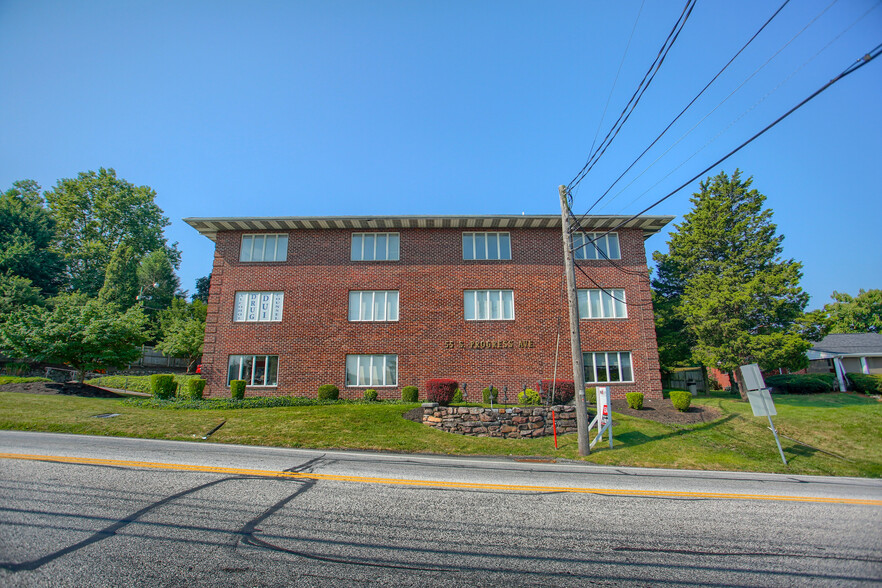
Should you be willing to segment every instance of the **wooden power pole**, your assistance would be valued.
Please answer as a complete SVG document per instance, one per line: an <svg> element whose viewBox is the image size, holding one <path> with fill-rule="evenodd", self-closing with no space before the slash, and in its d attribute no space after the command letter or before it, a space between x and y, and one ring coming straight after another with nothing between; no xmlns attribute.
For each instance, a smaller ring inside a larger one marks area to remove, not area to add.
<svg viewBox="0 0 882 588"><path fill-rule="evenodd" d="M559 190L562 214L562 233L568 301L571 347L575 391L577 428L579 454L583 456L590 455L590 449L587 408L585 394L583 359L581 348L577 292L575 282L574 254L573 250L572 237L569 227L569 221L566 186L560 185Z"/></svg>

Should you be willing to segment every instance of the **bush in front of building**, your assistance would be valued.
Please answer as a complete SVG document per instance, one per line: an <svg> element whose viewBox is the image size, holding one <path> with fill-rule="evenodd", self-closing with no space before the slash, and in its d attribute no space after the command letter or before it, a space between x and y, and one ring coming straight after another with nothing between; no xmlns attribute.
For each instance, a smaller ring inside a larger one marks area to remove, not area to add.
<svg viewBox="0 0 882 588"><path fill-rule="evenodd" d="M570 380L555 380L547 379L540 381L540 395L543 402L549 403L551 398L552 388L554 388L554 404L565 404L573 400L575 396L575 390L574 381Z"/></svg>
<svg viewBox="0 0 882 588"><path fill-rule="evenodd" d="M831 392L834 391L834 383L836 379L834 374L822 374L795 374L773 375L764 378L766 385L771 388L777 393L796 394L810 394Z"/></svg>
<svg viewBox="0 0 882 588"><path fill-rule="evenodd" d="M592 387L590 388L586 388L585 392L586 394L586 400L589 404L596 405L597 401L597 394L596 387Z"/></svg>
<svg viewBox="0 0 882 588"><path fill-rule="evenodd" d="M378 397L378 392L374 389L367 389L364 393L364 400L370 402L377 401Z"/></svg>
<svg viewBox="0 0 882 588"><path fill-rule="evenodd" d="M454 394L452 402L455 403L461 403L464 401L463 396L462 390L458 388L457 388Z"/></svg>
<svg viewBox="0 0 882 588"><path fill-rule="evenodd" d="M230 385L231 398L234 400L242 400L244 397L246 384L246 380L231 380Z"/></svg>
<svg viewBox="0 0 882 588"><path fill-rule="evenodd" d="M492 385L482 390L482 397L483 403L487 404L493 402L497 402L499 393L499 389L494 387Z"/></svg>
<svg viewBox="0 0 882 588"><path fill-rule="evenodd" d="M156 398L163 399L169 399L174 397L177 387L173 374L154 374L150 376L150 391Z"/></svg>
<svg viewBox="0 0 882 588"><path fill-rule="evenodd" d="M861 373L848 373L847 376L852 384L852 388L856 391L864 394L873 395L882 393L882 375L874 374L869 375Z"/></svg>
<svg viewBox="0 0 882 588"><path fill-rule="evenodd" d="M453 398L455 392L459 387L457 381L449 378L438 378L436 379L431 379L426 382L427 398L428 402L435 402L443 406L449 405Z"/></svg>
<svg viewBox="0 0 882 588"><path fill-rule="evenodd" d="M335 400L339 399L339 389L336 385L330 384L327 384L319 386L317 394L317 398L320 400Z"/></svg>
<svg viewBox="0 0 882 588"><path fill-rule="evenodd" d="M642 410L644 401L644 394L637 392L626 393L626 400L629 408L636 410Z"/></svg>
<svg viewBox="0 0 882 588"><path fill-rule="evenodd" d="M679 411L684 412L688 410L691 404L692 395L689 391L673 390L669 393L670 399L674 407Z"/></svg>
<svg viewBox="0 0 882 588"><path fill-rule="evenodd" d="M539 393L532 389L528 388L523 391L517 394L518 404L529 405L539 405L541 402L541 397Z"/></svg>
<svg viewBox="0 0 882 588"><path fill-rule="evenodd" d="M203 392L206 385L206 380L199 378L188 379L183 387L183 394L180 385L179 390L178 397L189 400L201 400L203 397Z"/></svg>
<svg viewBox="0 0 882 588"><path fill-rule="evenodd" d="M419 390L417 386L405 386L402 390L401 395L402 401L406 403L414 403L418 402Z"/></svg>

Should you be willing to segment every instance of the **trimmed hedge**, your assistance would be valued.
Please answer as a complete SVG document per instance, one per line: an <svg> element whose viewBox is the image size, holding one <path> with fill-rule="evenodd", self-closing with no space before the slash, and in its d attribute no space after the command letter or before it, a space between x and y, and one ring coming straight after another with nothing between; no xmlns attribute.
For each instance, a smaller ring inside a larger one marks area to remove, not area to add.
<svg viewBox="0 0 882 588"><path fill-rule="evenodd" d="M847 376L851 382L854 390L858 392L870 395L873 394L873 395L882 393L882 375L869 375L861 373L847 373Z"/></svg>
<svg viewBox="0 0 882 588"><path fill-rule="evenodd" d="M419 390L417 386L405 386L402 390L401 395L402 401L408 403L414 403L418 402L419 394Z"/></svg>
<svg viewBox="0 0 882 588"><path fill-rule="evenodd" d="M367 389L364 393L364 400L370 402L377 401L378 397L378 392L374 389Z"/></svg>
<svg viewBox="0 0 882 588"><path fill-rule="evenodd" d="M317 394L317 398L320 400L335 400L339 399L339 389L336 385L330 384L327 384L319 386Z"/></svg>
<svg viewBox="0 0 882 588"><path fill-rule="evenodd" d="M457 388L457 389L454 394L452 402L455 403L462 403L463 401L463 393L461 389Z"/></svg>
<svg viewBox="0 0 882 588"><path fill-rule="evenodd" d="M163 399L169 399L174 397L178 387L173 374L154 374L149 377L150 385L150 391L156 398Z"/></svg>
<svg viewBox="0 0 882 588"><path fill-rule="evenodd" d="M586 388L585 393L586 391L586 398L587 402L595 406L597 402L597 394L596 387L592 387L590 388Z"/></svg>
<svg viewBox="0 0 882 588"><path fill-rule="evenodd" d="M497 402L499 394L499 389L494 387L492 385L482 390L482 399L483 403L488 404L492 402Z"/></svg>
<svg viewBox="0 0 882 588"><path fill-rule="evenodd" d="M427 398L428 402L435 402L443 406L449 405L453 398L455 392L459 387L457 381L447 378L439 378L437 379L431 379L426 382Z"/></svg>
<svg viewBox="0 0 882 588"><path fill-rule="evenodd" d="M538 405L542 402L540 394L536 391L532 389L528 388L517 395L518 401L519 404L528 405Z"/></svg>
<svg viewBox="0 0 882 588"><path fill-rule="evenodd" d="M674 407L679 411L684 412L688 410L691 404L692 395L689 391L673 390L669 393L670 399Z"/></svg>
<svg viewBox="0 0 882 588"><path fill-rule="evenodd" d="M570 380L557 380L547 379L540 381L540 394L542 401L547 404L550 402L550 397L552 389L552 385L554 382L554 404L566 404L573 400L575 396L575 390L574 381Z"/></svg>
<svg viewBox="0 0 882 588"><path fill-rule="evenodd" d="M368 404L364 401L336 400L324 401L313 398L286 396L267 397L251 396L240 400L228 398L215 398L196 400L179 398L170 400L159 400L155 398L129 398L122 401L126 405L142 408L157 409L184 409L209 410L291 407ZM398 404L398 401L385 401L391 404Z"/></svg>
<svg viewBox="0 0 882 588"><path fill-rule="evenodd" d="M626 400L628 405L631 409L638 410L642 410L644 401L644 394L637 392L626 393Z"/></svg>
<svg viewBox="0 0 882 588"><path fill-rule="evenodd" d="M772 390L777 393L796 394L811 394L833 392L836 379L835 374L819 374L795 374L773 375L764 378L767 386L774 389Z"/></svg>
<svg viewBox="0 0 882 588"><path fill-rule="evenodd" d="M244 399L245 390L246 384L246 380L231 380L230 385L231 398L234 400L240 400Z"/></svg>
<svg viewBox="0 0 882 588"><path fill-rule="evenodd" d="M191 400L201 400L203 397L203 392L207 382L203 379L199 378L196 378L187 380L184 386L178 386L178 397Z"/></svg>

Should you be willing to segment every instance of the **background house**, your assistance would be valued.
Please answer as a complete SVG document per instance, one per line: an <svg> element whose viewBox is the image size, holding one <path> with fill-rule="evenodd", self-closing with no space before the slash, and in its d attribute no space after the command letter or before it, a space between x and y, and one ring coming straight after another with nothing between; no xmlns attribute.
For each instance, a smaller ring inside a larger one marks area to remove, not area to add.
<svg viewBox="0 0 882 588"><path fill-rule="evenodd" d="M846 334L830 334L811 348L807 353L809 361L808 373L835 373L840 384L840 389L845 390L845 373L882 374L882 334L870 333L848 333Z"/></svg>

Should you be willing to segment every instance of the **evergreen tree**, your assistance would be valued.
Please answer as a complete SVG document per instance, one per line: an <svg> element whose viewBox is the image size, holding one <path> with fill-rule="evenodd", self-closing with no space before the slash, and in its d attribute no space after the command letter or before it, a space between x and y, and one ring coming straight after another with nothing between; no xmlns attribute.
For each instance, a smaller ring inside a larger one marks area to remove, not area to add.
<svg viewBox="0 0 882 588"><path fill-rule="evenodd" d="M139 263L131 246L123 242L113 253L106 269L104 284L99 293L99 299L105 302L114 303L123 309L127 309L138 303L139 285L138 273Z"/></svg>
<svg viewBox="0 0 882 588"><path fill-rule="evenodd" d="M765 196L751 188L752 178L743 181L737 169L731 178L724 172L701 183L701 191L692 196L693 209L670 237L668 253L656 252L653 257L659 268L653 284L657 298L674 309L671 313L673 319L682 321L686 338L691 342L691 359L704 365L740 375L736 367L757 362L763 369L805 367L806 361L805 351L811 346L798 333L795 323L802 315L809 296L799 287L801 263L781 258L783 236L777 234L770 209L764 209Z"/></svg>
<svg viewBox="0 0 882 588"><path fill-rule="evenodd" d="M196 279L196 291L192 298L194 301L198 299L202 302L207 304L210 289L211 273L207 276Z"/></svg>

